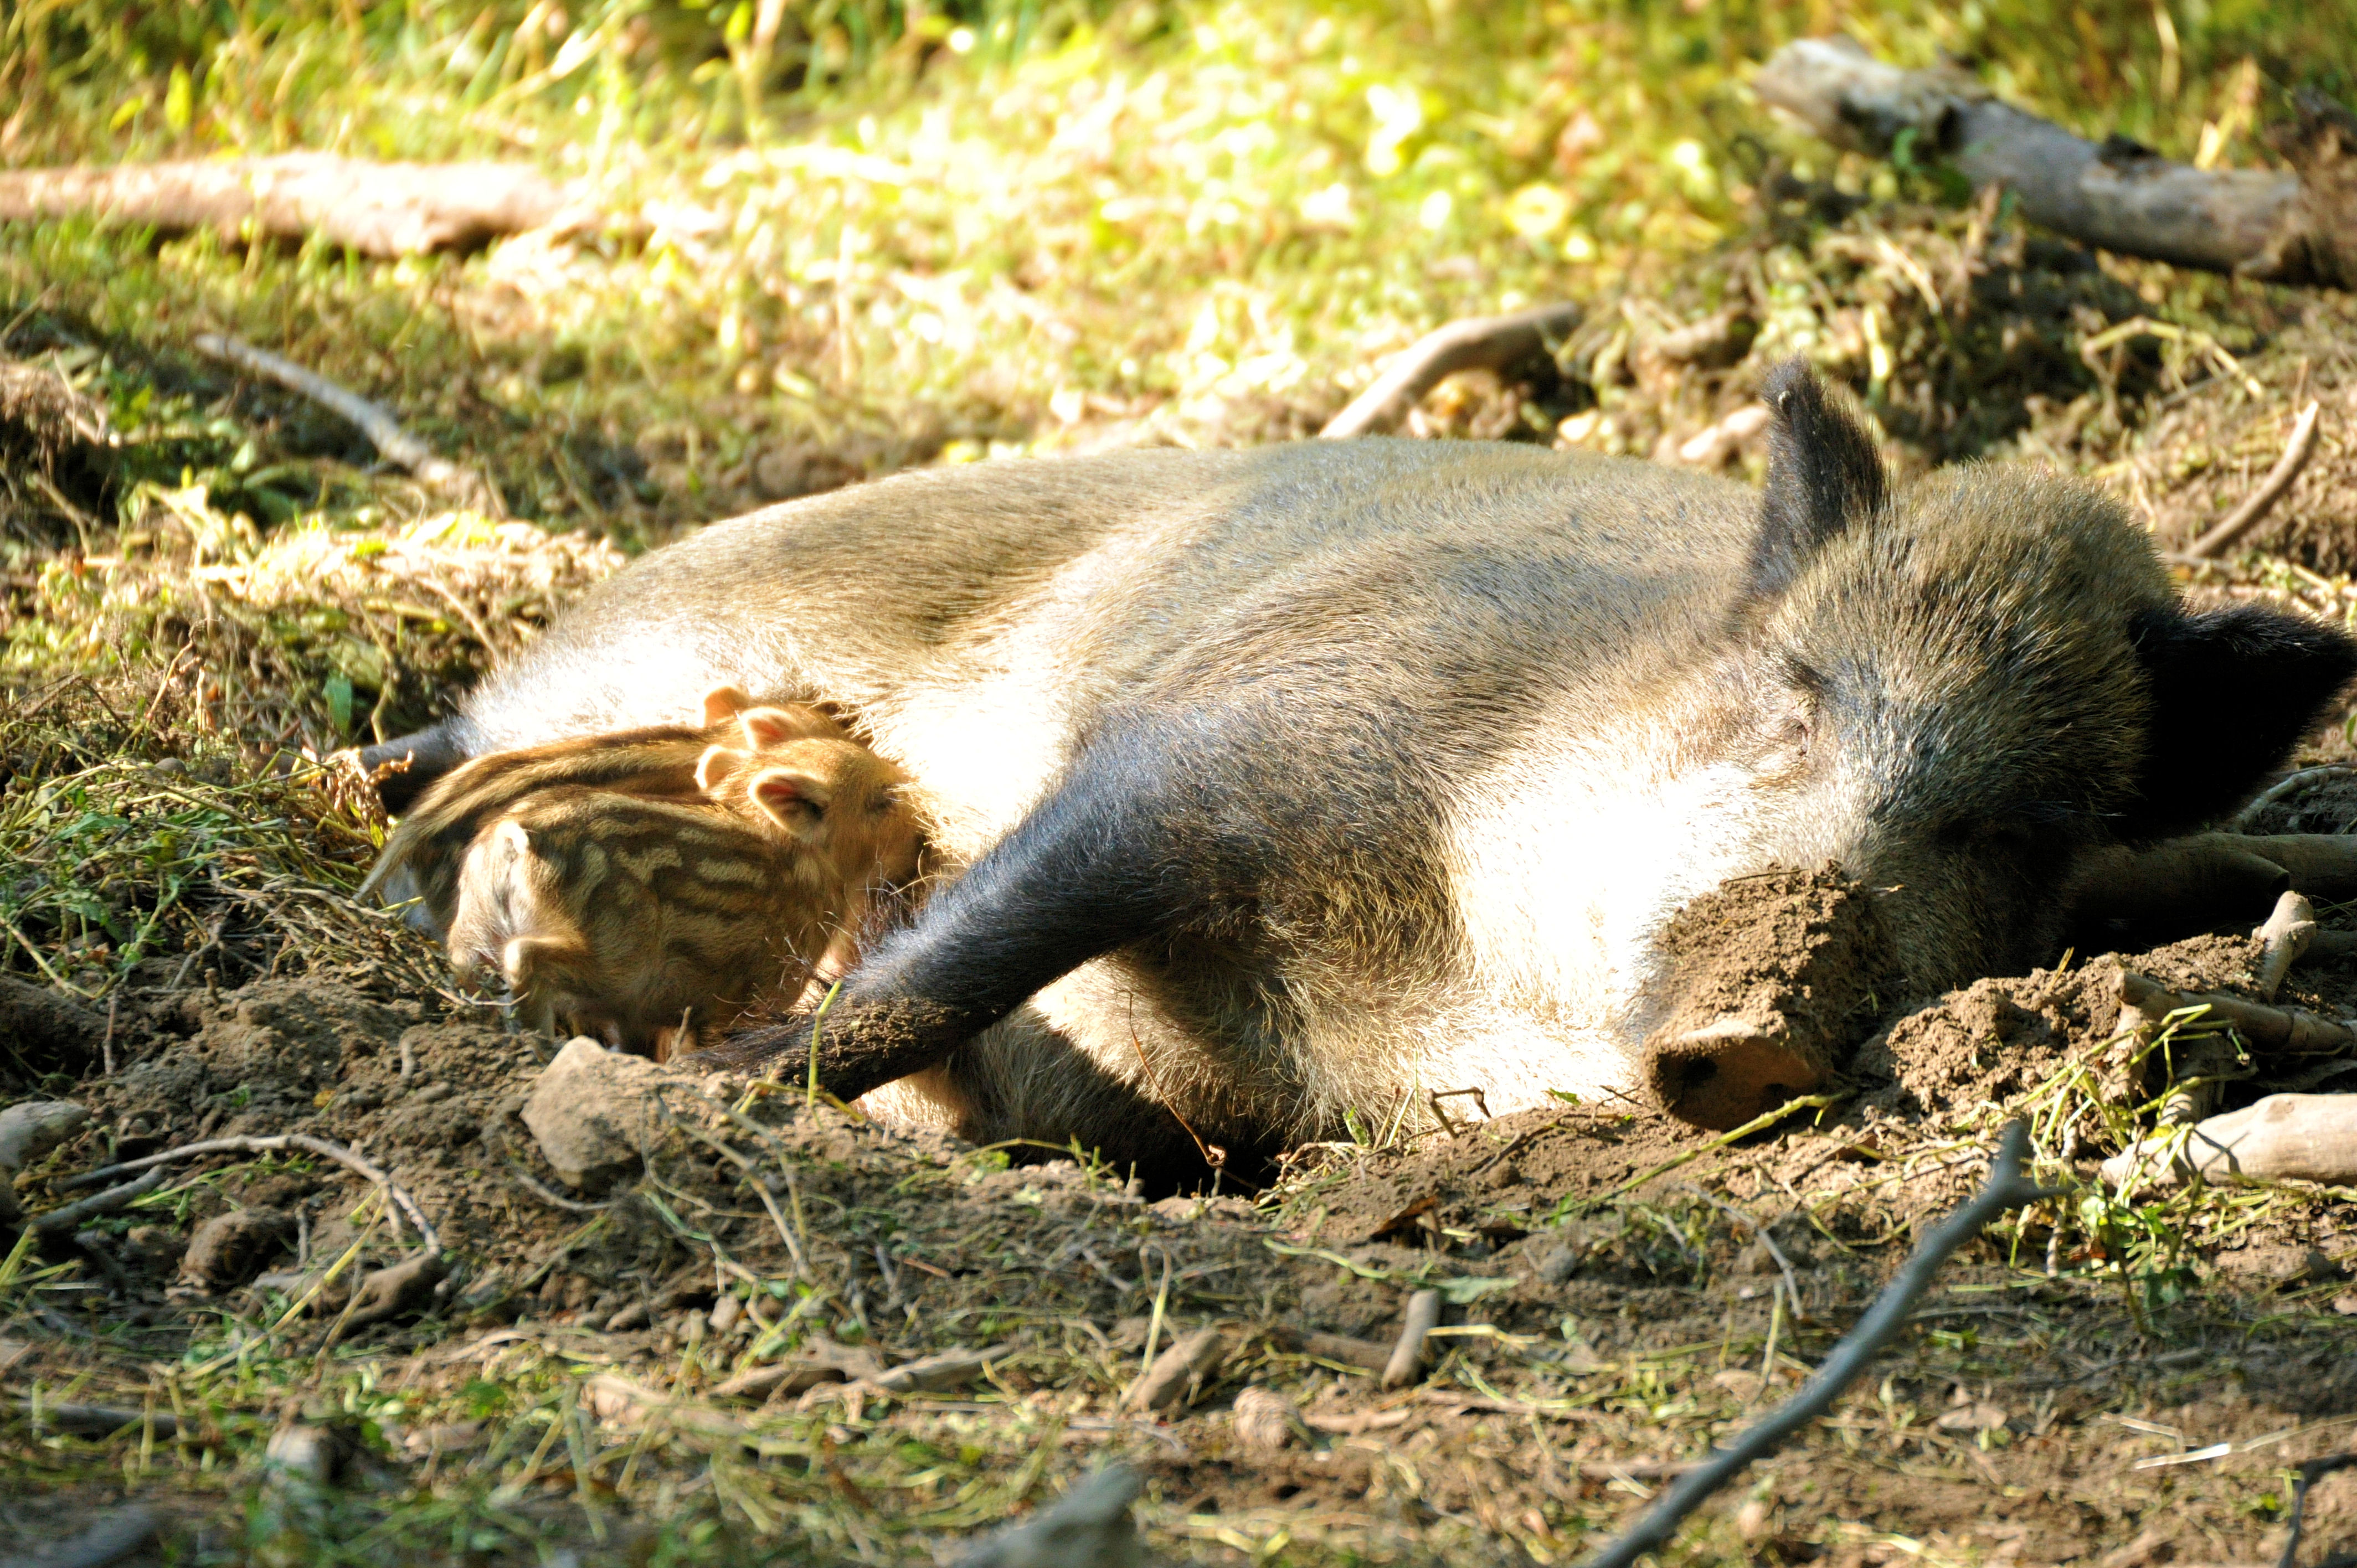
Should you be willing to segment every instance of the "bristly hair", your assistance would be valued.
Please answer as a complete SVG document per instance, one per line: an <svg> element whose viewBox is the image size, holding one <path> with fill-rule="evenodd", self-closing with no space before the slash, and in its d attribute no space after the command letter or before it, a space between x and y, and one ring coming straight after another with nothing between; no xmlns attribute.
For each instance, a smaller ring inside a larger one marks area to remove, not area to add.
<svg viewBox="0 0 2357 1568"><path fill-rule="evenodd" d="M1746 572L1744 599L1752 605L1773 601L1788 588L1808 561L1827 542L1885 508L1888 495L1883 466L1865 428L1800 358L1782 360L1769 374L1761 394L1771 413L1769 467L1758 532L1754 536Z"/></svg>

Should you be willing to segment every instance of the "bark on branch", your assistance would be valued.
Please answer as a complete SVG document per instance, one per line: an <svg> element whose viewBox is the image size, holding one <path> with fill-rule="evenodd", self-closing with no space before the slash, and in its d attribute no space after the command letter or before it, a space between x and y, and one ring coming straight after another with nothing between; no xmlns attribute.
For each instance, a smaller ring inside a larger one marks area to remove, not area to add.
<svg viewBox="0 0 2357 1568"><path fill-rule="evenodd" d="M2163 1186L2197 1176L2211 1183L2299 1179L2336 1185L2357 1181L2357 1095L2288 1093L2267 1096L2247 1107L2199 1122L2172 1156L2149 1174ZM2140 1154L2133 1150L2105 1162L2105 1178L2118 1183L2135 1174Z"/></svg>
<svg viewBox="0 0 2357 1568"><path fill-rule="evenodd" d="M2297 172L2201 169L2169 160L2124 136L2094 143L1998 100L1965 72L1950 67L1909 71L1874 59L1849 38L1835 38L1795 41L1777 52L1754 77L1753 89L1764 102L1793 114L1835 145L1889 157L1903 134L1912 133L1916 157L1944 157L1977 188L1998 184L2017 193L2024 218L2083 243L2181 265L2291 285L2357 288L2357 118L2318 94L2300 95L2298 120L2275 143Z"/></svg>
<svg viewBox="0 0 2357 1568"><path fill-rule="evenodd" d="M22 220L86 215L109 222L150 225L174 233L209 227L229 233L301 240L314 233L363 254L386 257L480 245L496 237L592 214L576 193L527 166L500 164L378 164L316 153L298 153L257 159L0 171L0 220Z"/></svg>

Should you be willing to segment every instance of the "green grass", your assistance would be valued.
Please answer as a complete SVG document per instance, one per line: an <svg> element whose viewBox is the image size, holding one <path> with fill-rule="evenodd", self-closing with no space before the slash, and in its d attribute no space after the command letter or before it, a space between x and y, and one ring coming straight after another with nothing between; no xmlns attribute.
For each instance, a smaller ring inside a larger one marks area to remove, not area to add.
<svg viewBox="0 0 2357 1568"><path fill-rule="evenodd" d="M2182 5L2170 53L2149 5L993 5L924 11L913 38L893 5L792 7L764 60L748 35L759 7L412 4L32 5L9 16L0 72L19 101L0 148L11 164L332 148L367 156L518 156L584 183L610 207L648 219L645 239L500 247L484 255L382 263L194 237L159 244L58 223L0 237L0 293L74 332L119 375L142 358L209 392L226 381L189 364L188 337L224 327L382 398L437 445L487 465L516 514L642 539L743 502L730 472L783 443L849 452L855 467L1066 446L1118 426L1154 440L1224 444L1300 435L1363 383L1377 358L1446 317L1564 295L1607 304L1624 286L1644 291L1753 227L1753 187L1770 159L1889 195L1913 177L1834 159L1751 102L1742 77L1781 40L1838 24L1910 64L1943 50L1981 58L1994 87L2093 134L2116 129L2190 156L2212 126L2229 161L2257 155L2250 121L2298 81L2344 89L2357 69L2357 6ZM129 423L187 444L221 509L266 526L312 513L347 521L371 507L370 485L319 472L319 417L283 413L270 431L161 396Z"/></svg>

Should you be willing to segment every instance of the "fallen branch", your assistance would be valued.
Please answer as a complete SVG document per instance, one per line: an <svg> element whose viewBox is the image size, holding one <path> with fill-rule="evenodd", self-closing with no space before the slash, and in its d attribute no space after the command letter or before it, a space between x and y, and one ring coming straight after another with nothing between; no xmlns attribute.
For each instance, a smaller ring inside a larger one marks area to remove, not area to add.
<svg viewBox="0 0 2357 1568"><path fill-rule="evenodd" d="M1890 156L1905 136L1914 159L1945 158L1978 189L2001 185L2017 199L2025 219L2087 245L2191 267L2297 285L2357 287L2357 120L2315 94L2301 95L2299 123L2278 142L2299 173L2201 169L2168 160L2124 136L2095 144L1998 100L1968 74L1951 66L1909 71L1875 59L1850 38L1800 39L1781 48L1754 77L1753 89L1764 102L1798 116L1828 143L1877 156Z"/></svg>
<svg viewBox="0 0 2357 1568"><path fill-rule="evenodd" d="M2022 1169L2029 1144L2029 1126L2018 1120L2007 1125L1986 1184L1978 1194L1930 1233L1860 1319L1792 1398L1673 1485L1640 1522L1591 1560L1588 1568L1631 1568L1641 1556L1666 1546L1685 1517L1758 1458L1764 1457L1828 1410L1843 1391L1862 1375L1885 1345L1896 1337L1947 1259L2001 1212L2052 1195L2026 1178Z"/></svg>
<svg viewBox="0 0 2357 1568"><path fill-rule="evenodd" d="M487 492L479 477L439 457L423 441L406 432L390 412L380 405L283 358L233 338L214 334L199 334L192 341L198 352L276 382L324 406L359 429L381 455L429 486L481 499Z"/></svg>
<svg viewBox="0 0 2357 1568"><path fill-rule="evenodd" d="M1318 432L1321 439L1346 439L1390 427L1447 376L1477 368L1506 374L1552 359L1554 346L1580 321L1583 312L1577 305L1555 304L1496 317L1468 318L1448 324L1426 335L1394 360L1383 373Z"/></svg>
<svg viewBox="0 0 2357 1568"><path fill-rule="evenodd" d="M1270 1345L1288 1354L1303 1355L1380 1373L1389 1364L1392 1348L1372 1341L1320 1331L1302 1329L1290 1325L1272 1324L1263 1331Z"/></svg>
<svg viewBox="0 0 2357 1568"><path fill-rule="evenodd" d="M2357 1182L2357 1094L2276 1094L2244 1108L2203 1120L2192 1128L2174 1155L2151 1174L2165 1185L2197 1177L2208 1182L2305 1180L2338 1185ZM2116 1184L2132 1177L2142 1154L2133 1149L2104 1164L2104 1177Z"/></svg>
<svg viewBox="0 0 2357 1568"><path fill-rule="evenodd" d="M306 1134L286 1133L271 1135L226 1137L204 1141L103 1167L67 1179L58 1185L69 1188L87 1186L174 1161L222 1153L278 1153L301 1150L338 1162L377 1186L393 1207L415 1227L425 1252L438 1255L443 1251L436 1230L413 1198L381 1168L346 1146Z"/></svg>
<svg viewBox="0 0 2357 1568"><path fill-rule="evenodd" d="M895 1366L868 1380L877 1389L894 1394L946 1390L970 1381L984 1372L989 1363L1004 1359L1014 1352L1015 1346L1003 1343L982 1348L963 1348L940 1353Z"/></svg>
<svg viewBox="0 0 2357 1568"><path fill-rule="evenodd" d="M2260 523L2299 476L2316 449L2321 403L2312 398L2298 416L2281 456L2259 485L2228 516L2187 546L2180 555L2193 561L2212 558L2239 542Z"/></svg>
<svg viewBox="0 0 2357 1568"><path fill-rule="evenodd" d="M312 152L256 159L43 168L0 173L0 220L27 220L89 214L103 222L144 225L176 233L208 227L230 235L303 240L313 234L363 254L388 257L480 245L490 239L591 215L572 191L527 166L481 163L435 165L371 163Z"/></svg>
<svg viewBox="0 0 2357 1568"><path fill-rule="evenodd" d="M2184 1009L2206 1009L2205 1020L2230 1026L2252 1047L2289 1054L2323 1055L2357 1047L2357 1028L2301 1009L2288 1009L2214 993L2190 993L2178 992L2129 970L2121 976L2121 1000L2151 1021Z"/></svg>
<svg viewBox="0 0 2357 1568"><path fill-rule="evenodd" d="M2238 833L2246 832L2260 821L2267 810L2291 794L2306 788L2323 775L2357 772L2357 768L2346 762L2319 764L2289 772L2257 795L2230 821L2229 830Z"/></svg>

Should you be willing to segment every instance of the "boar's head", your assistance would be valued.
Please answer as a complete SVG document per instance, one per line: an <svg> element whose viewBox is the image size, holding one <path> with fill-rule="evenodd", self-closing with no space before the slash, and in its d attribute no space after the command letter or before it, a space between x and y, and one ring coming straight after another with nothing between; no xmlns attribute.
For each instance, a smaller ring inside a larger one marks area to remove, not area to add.
<svg viewBox="0 0 2357 1568"><path fill-rule="evenodd" d="M2244 800L2316 721L2357 669L2357 646L2333 627L2256 605L2194 611L2181 604L2146 532L2093 487L2027 466L1964 465L1893 490L1863 429L1803 366L1787 363L1765 389L1774 420L1760 524L1734 609L1721 711L1736 715L1725 741L1751 778L1754 859L1803 867L1831 862L1878 892L1876 911L1909 990L1928 993L2049 958L2061 918L2057 889L2079 854L2097 845L2164 837L2200 827ZM1724 1092L1736 1082L1792 1090L1780 1045L1723 1024L1708 1045L1685 1041L1682 1070L1703 1092L1684 1108L1678 1085L1654 1081L1673 1110L1718 1122L1743 1109Z"/></svg>

